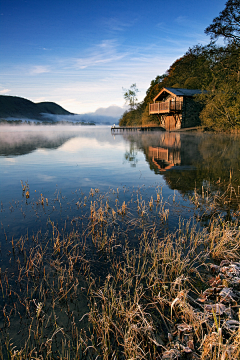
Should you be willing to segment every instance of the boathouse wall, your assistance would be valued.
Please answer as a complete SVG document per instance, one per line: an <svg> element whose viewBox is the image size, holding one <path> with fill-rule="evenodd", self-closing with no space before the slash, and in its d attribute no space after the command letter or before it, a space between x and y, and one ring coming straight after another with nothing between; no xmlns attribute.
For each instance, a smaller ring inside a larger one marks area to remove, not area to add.
<svg viewBox="0 0 240 360"><path fill-rule="evenodd" d="M149 114L153 115L158 118L160 126L164 127L166 130L170 130L193 127L200 125L200 120L199 115L203 107L193 96L202 92L201 90L182 89L172 88L163 88L160 92L154 99L154 104L149 104Z"/></svg>
<svg viewBox="0 0 240 360"><path fill-rule="evenodd" d="M199 116L200 113L203 108L203 106L192 97L184 97L183 104L182 116L181 123L181 128L185 128L197 126L201 125L201 122Z"/></svg>

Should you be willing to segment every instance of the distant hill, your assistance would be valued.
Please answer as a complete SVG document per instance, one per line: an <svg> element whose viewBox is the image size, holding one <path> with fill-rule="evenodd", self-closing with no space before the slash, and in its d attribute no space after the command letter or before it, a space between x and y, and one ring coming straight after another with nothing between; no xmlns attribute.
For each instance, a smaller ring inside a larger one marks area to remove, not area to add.
<svg viewBox="0 0 240 360"><path fill-rule="evenodd" d="M45 113L59 115L73 115L73 113L71 113L66 110L59 105L53 102L39 102L41 103L36 103L36 105L40 113Z"/></svg>
<svg viewBox="0 0 240 360"><path fill-rule="evenodd" d="M48 114L61 115L74 115L57 104L52 102L45 102L35 103L29 100L20 97L12 96L0 95L0 119L4 119L9 118L29 119L46 120L46 116L43 118L42 113Z"/></svg>

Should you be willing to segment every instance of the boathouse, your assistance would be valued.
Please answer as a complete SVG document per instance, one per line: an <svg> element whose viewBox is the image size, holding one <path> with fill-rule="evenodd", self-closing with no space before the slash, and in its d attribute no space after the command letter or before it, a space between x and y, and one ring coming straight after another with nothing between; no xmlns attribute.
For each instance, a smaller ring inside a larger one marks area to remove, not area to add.
<svg viewBox="0 0 240 360"><path fill-rule="evenodd" d="M197 90L177 88L163 88L153 100L155 102L149 105L149 114L158 116L159 121L160 125L167 130L171 130L185 128L194 127L200 125L199 113L202 109L202 105L194 99L194 95L202 93L202 90Z"/></svg>

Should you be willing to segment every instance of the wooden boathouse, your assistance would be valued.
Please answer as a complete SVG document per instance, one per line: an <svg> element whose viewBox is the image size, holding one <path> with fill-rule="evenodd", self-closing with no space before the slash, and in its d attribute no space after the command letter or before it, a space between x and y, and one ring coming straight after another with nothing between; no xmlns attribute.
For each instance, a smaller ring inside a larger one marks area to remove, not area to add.
<svg viewBox="0 0 240 360"><path fill-rule="evenodd" d="M185 128L195 127L200 125L199 113L202 109L202 105L194 99L194 95L202 93L202 90L197 90L177 88L163 88L153 100L155 102L149 105L149 114L157 116L161 127L169 131Z"/></svg>

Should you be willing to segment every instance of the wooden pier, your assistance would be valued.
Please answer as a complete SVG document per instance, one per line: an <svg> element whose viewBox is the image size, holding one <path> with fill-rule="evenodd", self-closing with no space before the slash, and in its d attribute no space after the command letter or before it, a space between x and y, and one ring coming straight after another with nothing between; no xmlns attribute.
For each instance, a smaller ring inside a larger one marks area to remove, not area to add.
<svg viewBox="0 0 240 360"><path fill-rule="evenodd" d="M193 127L176 129L168 130L160 126L121 126L123 127L117 126L112 126L111 129L111 133L115 135L119 134L119 135L124 133L125 132L135 132L139 131L140 132L161 131L176 132L201 131L205 130L203 126L197 126Z"/></svg>
<svg viewBox="0 0 240 360"><path fill-rule="evenodd" d="M115 134L121 134L124 132L135 132L139 131L140 132L156 131L166 131L163 127L159 126L121 126L112 126L111 129L111 133Z"/></svg>

